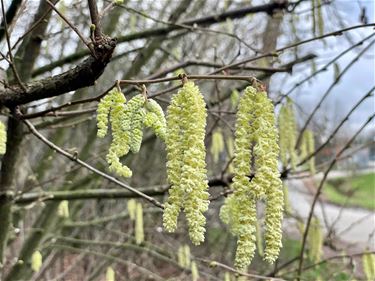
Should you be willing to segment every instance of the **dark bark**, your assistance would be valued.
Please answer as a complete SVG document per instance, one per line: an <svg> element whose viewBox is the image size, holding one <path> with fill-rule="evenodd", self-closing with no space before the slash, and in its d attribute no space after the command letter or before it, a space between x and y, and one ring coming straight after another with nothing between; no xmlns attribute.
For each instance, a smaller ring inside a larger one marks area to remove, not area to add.
<svg viewBox="0 0 375 281"><path fill-rule="evenodd" d="M186 25L193 27L194 25L203 26L207 26L213 24L222 22L228 19L234 19L243 17L249 14L259 13L261 12L271 14L280 9L286 9L288 4L285 2L281 3L275 2L257 6L249 6L239 9L235 9L219 14L202 17L181 22L177 25L172 25L165 27L150 29L118 37L117 39L118 43L129 42L135 40L164 35L166 35L172 31L185 29L180 25ZM77 60L89 54L89 50L83 50L79 52L68 56L50 64L35 70L32 75L35 76L39 75L47 71L50 71L57 67Z"/></svg>
<svg viewBox="0 0 375 281"><path fill-rule="evenodd" d="M8 136L6 148L6 152L2 160L0 179L0 225L1 223L0 232L0 264L3 264L4 260L5 250L8 239L8 230L11 223L11 214L12 196L15 192L14 180L16 177L17 158L18 160L21 150L21 145L23 132L22 127L22 123L12 118L9 117L7 134Z"/></svg>
<svg viewBox="0 0 375 281"><path fill-rule="evenodd" d="M90 57L78 65L76 67L61 74L25 84L26 91L23 91L21 87L15 86L6 89L0 93L0 104L10 107L46 98L57 96L74 90L93 85L103 72L111 57L117 41L111 38L108 42L95 48L97 57L97 59Z"/></svg>

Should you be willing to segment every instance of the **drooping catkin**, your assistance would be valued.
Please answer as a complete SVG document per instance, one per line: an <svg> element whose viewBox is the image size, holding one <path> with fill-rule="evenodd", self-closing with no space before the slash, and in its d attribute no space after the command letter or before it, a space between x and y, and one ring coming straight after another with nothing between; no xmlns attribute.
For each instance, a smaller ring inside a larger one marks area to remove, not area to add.
<svg viewBox="0 0 375 281"><path fill-rule="evenodd" d="M259 127L261 128L257 134L258 138L258 143L254 148L256 171L252 183L257 184L264 185L266 201L265 228L265 241L264 260L272 264L278 257L282 244L282 226L284 198L282 187L282 183L278 169L278 158L279 154L278 135L275 122L274 107L272 101L267 96L266 92L258 92L256 96L258 100L258 109L264 108L259 112L260 116L256 115L256 121L262 120L264 123ZM260 169L257 165L257 158L260 163ZM261 180L257 181L258 175L261 175Z"/></svg>
<svg viewBox="0 0 375 281"><path fill-rule="evenodd" d="M322 253L323 241L323 234L321 228L320 223L318 218L314 217L311 222L309 240L308 238L309 248L309 257L311 261L315 262L315 263L320 261Z"/></svg>
<svg viewBox="0 0 375 281"><path fill-rule="evenodd" d="M198 281L199 277L199 273L198 268L195 261L192 261L191 264L191 269L192 281Z"/></svg>
<svg viewBox="0 0 375 281"><path fill-rule="evenodd" d="M224 203L220 210L219 216L223 223L227 224L229 227L230 232L234 235L237 235L238 231L239 224L237 212L238 212L238 205L237 207L238 201L234 196L233 193L226 198Z"/></svg>
<svg viewBox="0 0 375 281"><path fill-rule="evenodd" d="M39 272L40 268L41 269L43 261L42 254L41 255L40 251L34 251L31 257L31 269L35 272Z"/></svg>
<svg viewBox="0 0 375 281"><path fill-rule="evenodd" d="M129 216L131 220L135 220L136 214L137 203L135 199L129 199L127 202L127 208L129 215Z"/></svg>
<svg viewBox="0 0 375 281"><path fill-rule="evenodd" d="M264 255L263 242L261 230L261 226L259 221L257 219L256 226L256 234L257 248L259 256L263 257Z"/></svg>
<svg viewBox="0 0 375 281"><path fill-rule="evenodd" d="M7 135L6 128L3 122L0 121L0 155L5 154L6 150L6 145Z"/></svg>
<svg viewBox="0 0 375 281"><path fill-rule="evenodd" d="M185 268L186 264L185 261L185 257L184 246L180 246L178 249L177 253L178 259L178 263L180 267Z"/></svg>
<svg viewBox="0 0 375 281"><path fill-rule="evenodd" d="M117 88L113 88L108 94L101 99L98 105L97 112L97 125L98 129L97 136L101 138L102 138L107 135L108 127L108 118L112 107L114 102L114 100L118 101L118 95L122 95ZM127 102L126 101L125 97L123 97L123 103Z"/></svg>
<svg viewBox="0 0 375 281"><path fill-rule="evenodd" d="M141 244L144 240L144 234L143 215L143 210L142 205L141 203L137 203L136 205L136 209L135 228L135 236L136 244Z"/></svg>
<svg viewBox="0 0 375 281"><path fill-rule="evenodd" d="M131 170L120 162L120 158L129 152L129 137L126 131L123 130L122 123L125 118L125 104L126 100L123 94L116 88L114 88L104 97L99 101L97 112L97 116L98 136L103 137L107 134L108 122L108 114L111 125L112 137L113 139L106 157L109 166L109 170L116 173L121 176L126 177L131 177Z"/></svg>
<svg viewBox="0 0 375 281"><path fill-rule="evenodd" d="M143 126L150 127L155 133L159 137L163 140L165 140L166 123L163 111L159 104L153 100L147 100L143 94L136 95L125 104L126 100L122 93L117 88L113 88L106 96L102 98L98 106L97 115L98 136L103 138L106 134L108 129L108 114L110 121L113 140L106 158L109 165L109 170L123 177L131 177L132 171L126 166L121 163L120 158L131 152L138 153L141 146L143 134Z"/></svg>
<svg viewBox="0 0 375 281"><path fill-rule="evenodd" d="M290 160L291 165L294 170L296 168L297 160L297 155L295 151L296 139L296 130L297 126L296 123L293 103L291 99L287 98L287 101L285 105L283 105L280 111L278 119L279 132L280 138L279 137L280 151L280 157L283 165L286 167L288 166L288 161Z"/></svg>
<svg viewBox="0 0 375 281"><path fill-rule="evenodd" d="M273 262L278 256L281 246L281 223L283 214L283 198L282 185L277 165L279 152L277 129L276 131L273 103L268 99L266 92L257 90L249 85L245 91L239 102L239 106L236 121L234 167L234 175L232 187L234 192L226 201L221 210L220 217L224 222L229 224L231 232L238 237L235 263L236 269L243 270L251 263L256 246L256 227L257 223L256 210L256 203L258 199L266 198L265 237L265 244L264 259L269 262ZM251 180L251 173L255 174Z"/></svg>
<svg viewBox="0 0 375 281"><path fill-rule="evenodd" d="M190 248L187 244L180 246L178 250L178 263L181 267L189 269L190 267L191 256L190 252Z"/></svg>
<svg viewBox="0 0 375 281"><path fill-rule="evenodd" d="M182 207L186 215L189 229L189 235L193 244L197 245L204 241L205 226L206 220L203 214L208 208L208 185L205 158L206 155L204 141L207 114L204 99L197 86L192 82L188 81L184 85L172 99L170 106L168 107L167 124L167 135L166 139L167 151L167 168L168 180L171 185L163 216L163 223L166 230L172 232L176 230L178 216Z"/></svg>
<svg viewBox="0 0 375 281"><path fill-rule="evenodd" d="M227 151L228 161L230 161L234 155L234 142L232 137L230 136L229 135L226 139L226 145ZM233 165L233 161L231 161L228 167L228 173L233 173L234 171Z"/></svg>
<svg viewBox="0 0 375 281"><path fill-rule="evenodd" d="M145 108L147 112L146 114L143 122L145 126L150 128L154 131L155 135L161 139L161 140L165 141L166 133L166 121L163 110L162 109L158 103L154 100L150 99L149 98L145 104Z"/></svg>
<svg viewBox="0 0 375 281"><path fill-rule="evenodd" d="M291 205L289 199L289 190L288 186L284 183L283 185L284 201L284 209L286 213L290 213L292 212Z"/></svg>
<svg viewBox="0 0 375 281"><path fill-rule="evenodd" d="M362 262L363 272L365 273L366 279L366 280L370 281L375 279L375 254L371 253L367 253L362 256Z"/></svg>
<svg viewBox="0 0 375 281"><path fill-rule="evenodd" d="M224 140L222 132L220 129L217 129L213 131L212 135L212 139L210 151L212 155L213 159L213 162L216 163L218 162L220 154L224 151Z"/></svg>
<svg viewBox="0 0 375 281"><path fill-rule="evenodd" d="M139 152L141 146L143 134L143 124L144 118L146 114L144 107L146 101L144 96L141 94L139 94L130 99L126 105L124 120L122 122L123 129L127 131L129 135L129 147L132 152L135 153Z"/></svg>
<svg viewBox="0 0 375 281"><path fill-rule="evenodd" d="M306 143L307 151L309 155L313 153L315 150L315 143L313 131L307 130L303 133L306 134ZM315 158L314 156L310 158L308 163L310 172L313 176L316 172L315 165Z"/></svg>
<svg viewBox="0 0 375 281"><path fill-rule="evenodd" d="M106 281L115 281L115 272L112 267L108 266L110 267L107 267L106 272Z"/></svg>
<svg viewBox="0 0 375 281"><path fill-rule="evenodd" d="M231 94L230 99L232 107L235 108L237 107L240 96L240 95L237 89L233 89Z"/></svg>
<svg viewBox="0 0 375 281"><path fill-rule="evenodd" d="M229 272L225 272L224 277L224 281L231 281L232 280L231 275Z"/></svg>
<svg viewBox="0 0 375 281"><path fill-rule="evenodd" d="M62 200L64 201L61 201L58 207L58 215L62 218L69 218L69 202L66 200Z"/></svg>

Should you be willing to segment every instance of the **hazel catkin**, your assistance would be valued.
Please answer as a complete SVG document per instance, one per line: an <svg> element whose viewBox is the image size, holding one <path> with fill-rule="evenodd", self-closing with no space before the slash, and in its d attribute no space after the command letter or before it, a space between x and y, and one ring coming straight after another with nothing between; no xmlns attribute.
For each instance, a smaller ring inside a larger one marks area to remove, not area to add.
<svg viewBox="0 0 375 281"><path fill-rule="evenodd" d="M4 123L0 121L0 155L5 154L6 150L6 144L7 134L6 129Z"/></svg>
<svg viewBox="0 0 375 281"><path fill-rule="evenodd" d="M192 82L188 81L184 85L172 99L170 106L168 107L167 124L167 135L166 139L167 151L167 168L168 180L171 185L163 216L163 223L166 230L172 232L176 229L178 216L182 208L185 212L189 229L189 235L193 244L197 245L204 241L205 226L206 220L203 214L208 208L208 194L207 190L208 186L205 158L206 155L204 142L205 134L206 118L207 114L204 99L198 88Z"/></svg>
<svg viewBox="0 0 375 281"><path fill-rule="evenodd" d="M282 106L279 114L278 121L280 140L279 138L280 150L280 156L282 164L286 167L289 165L288 161L290 161L292 168L295 169L297 162L297 155L295 151L296 139L296 130L297 126L294 113L294 108L292 100L288 97L286 104Z"/></svg>
<svg viewBox="0 0 375 281"><path fill-rule="evenodd" d="M254 255L256 244L256 229L257 224L256 207L256 202L261 199L265 199L266 203L265 232L265 242L264 259L269 262L273 262L277 258L281 245L281 225L283 210L283 198L282 185L278 168L278 159L279 151L277 130L276 130L273 104L268 98L266 92L257 90L249 85L245 90L240 100L236 120L234 167L234 174L232 187L234 192L226 201L220 213L222 220L229 225L231 232L238 237L235 264L237 269L244 270L250 263Z"/></svg>

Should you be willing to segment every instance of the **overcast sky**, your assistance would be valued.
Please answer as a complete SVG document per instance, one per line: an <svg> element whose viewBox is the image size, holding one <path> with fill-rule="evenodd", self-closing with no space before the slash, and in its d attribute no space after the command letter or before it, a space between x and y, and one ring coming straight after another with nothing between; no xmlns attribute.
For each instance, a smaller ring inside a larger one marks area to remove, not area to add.
<svg viewBox="0 0 375 281"><path fill-rule="evenodd" d="M336 126L341 119L347 114L355 103L373 87L375 83L374 44L346 73L341 80L333 89L323 106L320 115L324 114L333 122L330 126ZM331 18L327 18L332 14L332 9L339 13L344 20L344 27L361 24L359 18L361 7L365 7L369 23L374 23L374 0L367 1L347 0L336 0L334 6L324 8L329 10L324 10L325 32L333 31L338 28L334 24L330 25ZM331 65L327 72L323 72L312 79L311 83L307 83L292 95L295 100L302 105L305 112L311 112L322 96L332 83L334 78L334 69ZM351 45L347 38L343 36L339 36L326 39L324 44L322 41L310 43L303 46L301 50L302 53L312 53L319 54L323 58L317 60L317 67L318 69ZM375 112L375 107L374 98L372 97L362 104L351 117L348 123L351 129L355 129L362 125L371 113ZM311 69L305 68L297 67L293 75L293 79L287 79L282 85L283 92L287 92L295 83L311 73ZM375 36L365 42L365 44L348 53L338 61L341 71L365 47L375 38ZM374 28L366 28L364 29L357 29L347 33L351 40L357 42L374 32ZM374 127L374 122L368 127ZM310 38L310 34L303 39Z"/></svg>

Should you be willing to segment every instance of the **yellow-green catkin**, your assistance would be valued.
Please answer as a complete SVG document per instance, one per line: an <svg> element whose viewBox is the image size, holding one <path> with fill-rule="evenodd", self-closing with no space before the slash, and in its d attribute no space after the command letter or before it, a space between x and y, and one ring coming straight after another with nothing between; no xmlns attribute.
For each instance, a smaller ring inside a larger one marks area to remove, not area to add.
<svg viewBox="0 0 375 281"><path fill-rule="evenodd" d="M141 244L144 240L144 234L143 215L143 210L142 205L141 203L137 203L136 205L136 209L135 228L135 236L136 244Z"/></svg>
<svg viewBox="0 0 375 281"><path fill-rule="evenodd" d="M366 279L366 280L370 281L371 280L375 280L375 255L372 253L367 253L362 256L362 262L363 272L365 273Z"/></svg>
<svg viewBox="0 0 375 281"><path fill-rule="evenodd" d="M129 132L129 144L130 150L134 153L139 152L141 146L143 134L143 124L146 113L144 106L146 102L145 97L141 94L139 94L130 99L126 105L125 118L122 123L123 129Z"/></svg>
<svg viewBox="0 0 375 281"><path fill-rule="evenodd" d="M43 261L42 254L38 251L34 251L31 258L31 267L34 272L39 272L40 268L41 269Z"/></svg>
<svg viewBox="0 0 375 281"><path fill-rule="evenodd" d="M171 104L168 108L167 121L167 135L166 139L167 153L167 168L168 180L171 185L169 192L169 196L165 206L163 217L163 225L168 232L174 232L177 226L177 220L181 209L185 211L189 229L189 235L193 244L198 245L204 240L206 217L202 214L208 209L208 184L205 158L206 154L204 140L207 114L204 99L197 86L192 82L188 81L171 100Z"/></svg>
<svg viewBox="0 0 375 281"><path fill-rule="evenodd" d="M178 262L181 267L186 268L190 268L190 263L191 259L190 248L189 246L185 244L185 245L179 247L178 252Z"/></svg>
<svg viewBox="0 0 375 281"><path fill-rule="evenodd" d="M215 130L214 130L212 134L212 139L210 151L212 155L213 159L213 162L216 163L218 162L220 154L224 151L224 141L223 134L220 128Z"/></svg>
<svg viewBox="0 0 375 281"><path fill-rule="evenodd" d="M256 157L255 163L256 169L254 178L252 184L259 184L264 186L266 201L265 228L264 239L265 241L264 260L270 263L275 262L282 246L282 225L284 202L282 183L278 169L278 157L280 152L278 143L279 139L275 122L274 107L272 101L267 98L266 92L257 93L258 105L257 109L264 108L259 112L260 116L256 116L256 122L261 120L265 123L260 126L260 132L256 133L259 139L257 144L254 148L254 155L258 153L263 156ZM257 178L260 174L262 178L258 183ZM263 161L258 160L261 166L257 163L257 158Z"/></svg>
<svg viewBox="0 0 375 281"><path fill-rule="evenodd" d="M198 268L195 261L192 261L191 264L191 271L192 281L197 281L199 278L199 273Z"/></svg>
<svg viewBox="0 0 375 281"><path fill-rule="evenodd" d="M240 101L238 109L236 122L235 141L234 168L235 172L232 186L234 194L228 197L221 211L221 217L225 223L229 224L232 233L238 236L235 264L238 269L243 270L246 266L250 264L255 252L256 230L256 198L259 191L251 190L250 185L251 164L252 148L254 144L254 133L252 123L254 120L253 103L256 93L256 89L252 87L247 87Z"/></svg>
<svg viewBox="0 0 375 281"><path fill-rule="evenodd" d="M131 220L135 220L136 215L136 211L137 203L135 199L131 199L127 201L127 208L129 215L129 216Z"/></svg>
<svg viewBox="0 0 375 281"><path fill-rule="evenodd" d="M304 133L305 136L306 146L307 151L308 155L314 153L315 149L315 144L314 135L312 131L308 130L307 129ZM311 157L308 162L310 172L313 176L316 172L315 165L315 157Z"/></svg>
<svg viewBox="0 0 375 281"><path fill-rule="evenodd" d="M231 94L230 99L232 107L235 108L237 107L240 97L240 95L237 89L234 89Z"/></svg>
<svg viewBox="0 0 375 281"><path fill-rule="evenodd" d="M257 219L256 224L256 234L257 248L259 256L263 257L264 255L263 242L261 230L261 226L259 221Z"/></svg>
<svg viewBox="0 0 375 281"><path fill-rule="evenodd" d="M180 246L178 249L177 256L178 254L178 263L180 267L184 268L186 267L185 254L184 250L184 246Z"/></svg>
<svg viewBox="0 0 375 281"><path fill-rule="evenodd" d="M108 118L112 107L116 96L120 94L118 89L116 88L111 89L108 94L101 99L98 105L97 110L97 124L98 130L97 135L98 137L102 138L107 135L108 127ZM126 101L124 96L124 103Z"/></svg>
<svg viewBox="0 0 375 281"><path fill-rule="evenodd" d="M230 136L229 135L226 139L226 147L227 151L228 161L230 161L234 155L234 142L232 137ZM231 161L228 167L228 173L233 173L234 171L233 165L233 161Z"/></svg>
<svg viewBox="0 0 375 281"><path fill-rule="evenodd" d="M297 129L296 123L293 103L291 99L287 98L287 103L281 107L280 111L278 121L280 140L279 138L280 150L280 157L283 165L286 167L288 166L288 161L290 160L291 165L294 170L296 168L297 160L297 155L295 151L296 139L296 127Z"/></svg>
<svg viewBox="0 0 375 281"><path fill-rule="evenodd" d="M121 176L126 177L131 177L131 170L120 162L120 158L129 152L129 137L126 131L123 130L122 125L125 115L125 104L126 100L123 94L117 88L113 88L105 97L103 97L99 103L97 111L97 116L98 136L103 137L107 134L108 124L108 114L111 123L112 137L113 139L108 153L106 158L109 165L109 170L116 173Z"/></svg>
<svg viewBox="0 0 375 281"><path fill-rule="evenodd" d="M3 122L0 121L0 155L5 154L6 150L6 143L7 135L6 128Z"/></svg>
<svg viewBox="0 0 375 281"><path fill-rule="evenodd" d="M190 247L188 245L184 245L184 250L185 264L186 268L190 267L191 261L191 256Z"/></svg>
<svg viewBox="0 0 375 281"><path fill-rule="evenodd" d="M229 230L233 235L237 235L239 226L238 209L236 197L232 194L226 198L224 203L220 210L219 216L222 221L229 226Z"/></svg>
<svg viewBox="0 0 375 281"><path fill-rule="evenodd" d="M309 240L308 238L309 248L309 257L311 261L315 262L315 263L320 261L322 253L323 245L323 235L320 224L319 220L317 218L313 218L311 222Z"/></svg>
<svg viewBox="0 0 375 281"><path fill-rule="evenodd" d="M231 232L238 237L235 263L236 269L243 270L250 264L255 252L257 219L256 214L256 200L266 198L265 243L264 259L269 262L273 262L277 258L281 245L281 224L283 209L283 198L282 185L277 165L279 152L277 131L275 125L275 121L273 104L268 98L266 92L256 90L254 87L248 86L239 102L236 122L234 166L234 175L232 187L234 192L226 201L221 211L220 216L224 222L229 224ZM255 176L250 179L252 172Z"/></svg>
<svg viewBox="0 0 375 281"><path fill-rule="evenodd" d="M153 100L147 100L143 94L136 95L125 104L126 100L123 94L117 88L113 88L106 96L102 98L98 106L97 113L98 136L103 137L107 134L108 128L108 115L111 124L112 138L112 142L106 158L109 165L109 170L123 177L131 177L132 171L126 166L121 163L120 158L131 152L135 153L139 152L141 146L144 126L150 127L155 133L159 137L164 141L166 132L166 123L163 111L157 102Z"/></svg>
<svg viewBox="0 0 375 281"><path fill-rule="evenodd" d="M69 218L69 202L66 200L62 200L64 201L61 201L58 207L58 215L63 218Z"/></svg>
<svg viewBox="0 0 375 281"><path fill-rule="evenodd" d="M284 183L283 184L284 201L284 208L286 213L290 213L292 212L291 205L289 199L289 194L288 190L289 190L288 186Z"/></svg>
<svg viewBox="0 0 375 281"><path fill-rule="evenodd" d="M232 281L231 274L229 272L225 272L224 277L224 281Z"/></svg>
<svg viewBox="0 0 375 281"><path fill-rule="evenodd" d="M107 267L106 272L106 281L115 281L115 272L112 267L108 266L110 267Z"/></svg>
<svg viewBox="0 0 375 281"><path fill-rule="evenodd" d="M147 112L146 114L143 122L145 126L150 128L154 131L155 135L161 139L161 140L165 141L166 133L166 121L163 110L160 106L155 100L149 99L148 99L145 104L145 108Z"/></svg>

